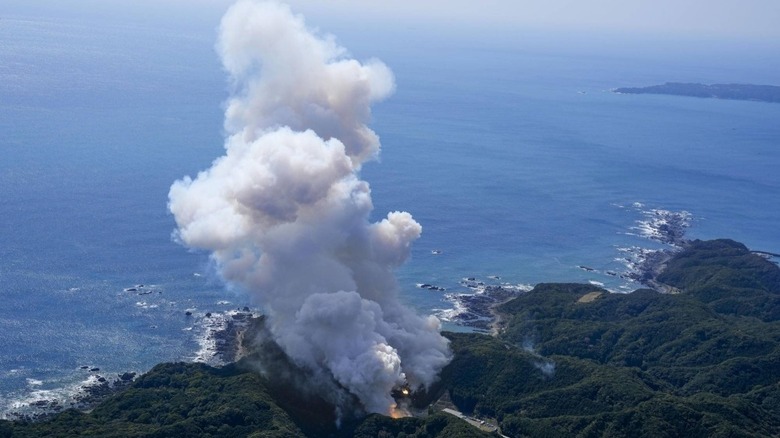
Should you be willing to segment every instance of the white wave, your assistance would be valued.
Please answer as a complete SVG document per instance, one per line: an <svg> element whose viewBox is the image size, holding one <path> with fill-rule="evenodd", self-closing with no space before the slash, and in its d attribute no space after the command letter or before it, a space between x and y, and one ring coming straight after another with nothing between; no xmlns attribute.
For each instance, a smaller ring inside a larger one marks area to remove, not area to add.
<svg viewBox="0 0 780 438"><path fill-rule="evenodd" d="M685 211L674 211L662 209L654 209L642 210L643 205L639 206L634 207L640 210L645 219L636 221L637 226L631 227L631 230L638 231L639 236L645 238L674 246L679 245L684 238L686 230L690 227L690 223L693 217L692 213Z"/></svg>
<svg viewBox="0 0 780 438"><path fill-rule="evenodd" d="M467 313L467 309L459 300L455 299L450 299L446 296L451 295L457 295L455 294L446 294L444 298L454 306L449 309L434 309L434 315L442 321L451 322L456 318L461 315Z"/></svg>
<svg viewBox="0 0 780 438"><path fill-rule="evenodd" d="M59 387L48 389L36 389L4 399L0 405L0 419L13 420L25 415L40 413L49 413L68 408L86 408L79 400L87 391L90 387L106 384L100 381L98 375L89 375L86 379L66 384ZM27 379L31 386L38 386L44 383L34 379Z"/></svg>
<svg viewBox="0 0 780 438"><path fill-rule="evenodd" d="M241 328L246 326L250 318L239 320L234 316L241 315L248 315L252 317L260 316L253 312L245 312L234 310L230 310L225 312L213 312L206 314L201 314L199 319L195 326L184 330L198 331L195 339L199 347L195 354L191 359L195 362L205 363L214 366L223 365L226 363L221 353L225 340L224 333L230 329L232 323L235 330L235 323Z"/></svg>
<svg viewBox="0 0 780 438"><path fill-rule="evenodd" d="M157 304L151 304L145 301L140 301L135 303L136 306L145 309L152 309L157 308L160 306Z"/></svg>
<svg viewBox="0 0 780 438"><path fill-rule="evenodd" d="M503 283L502 282L501 287L505 289L510 290L517 292L528 292L532 290L535 286L531 284L525 284L519 283L517 284Z"/></svg>
<svg viewBox="0 0 780 438"><path fill-rule="evenodd" d="M209 317L203 316L199 323L200 332L196 338L199 348L196 352L193 361L204 363L211 365L223 365L218 356L217 339L216 333L223 331L227 328L228 322L226 314L222 313L211 313Z"/></svg>

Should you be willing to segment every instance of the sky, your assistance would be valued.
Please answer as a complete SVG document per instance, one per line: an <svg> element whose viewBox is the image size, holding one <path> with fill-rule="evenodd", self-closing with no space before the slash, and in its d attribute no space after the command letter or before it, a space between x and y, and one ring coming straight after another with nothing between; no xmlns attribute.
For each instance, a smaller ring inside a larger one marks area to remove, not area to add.
<svg viewBox="0 0 780 438"><path fill-rule="evenodd" d="M407 26L411 28L427 27L467 32L489 29L508 31L520 29L622 33L706 39L710 38L764 41L780 41L780 1L774 0L492 0L328 0L289 0L294 10L307 16L308 21L329 28L351 25L369 32L377 26ZM34 12L55 15L91 15L154 21L174 16L197 25L216 21L232 1L228 0L73 0L4 0L0 6L0 19L4 15Z"/></svg>
<svg viewBox="0 0 780 438"><path fill-rule="evenodd" d="M481 27L526 27L540 30L549 29L583 31L613 31L646 34L733 38L780 38L780 2L776 0L540 0L428 0L424 1L402 0L393 1L337 0L326 2L314 0L292 0L291 4L303 11L308 11L313 15L340 15L348 10L371 21L464 24L470 24Z"/></svg>

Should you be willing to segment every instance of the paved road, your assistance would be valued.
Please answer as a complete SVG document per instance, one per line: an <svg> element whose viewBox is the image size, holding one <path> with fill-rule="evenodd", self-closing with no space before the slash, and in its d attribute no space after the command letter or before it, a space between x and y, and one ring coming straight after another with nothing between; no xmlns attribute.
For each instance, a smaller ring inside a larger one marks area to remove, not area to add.
<svg viewBox="0 0 780 438"><path fill-rule="evenodd" d="M457 417L465 421L475 427L483 431L489 432L493 432L497 431L497 428L491 424L466 415L461 412L448 408L446 408L441 411Z"/></svg>

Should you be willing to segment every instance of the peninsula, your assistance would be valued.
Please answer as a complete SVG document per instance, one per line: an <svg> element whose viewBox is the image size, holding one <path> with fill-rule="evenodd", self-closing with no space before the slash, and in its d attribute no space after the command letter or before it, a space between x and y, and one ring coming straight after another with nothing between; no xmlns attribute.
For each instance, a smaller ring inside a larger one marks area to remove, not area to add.
<svg viewBox="0 0 780 438"><path fill-rule="evenodd" d="M629 94L658 94L721 99L758 101L776 103L780 103L780 86L743 84L717 84L709 85L697 83L684 83L668 82L664 84L644 87L627 87L614 89L614 93Z"/></svg>

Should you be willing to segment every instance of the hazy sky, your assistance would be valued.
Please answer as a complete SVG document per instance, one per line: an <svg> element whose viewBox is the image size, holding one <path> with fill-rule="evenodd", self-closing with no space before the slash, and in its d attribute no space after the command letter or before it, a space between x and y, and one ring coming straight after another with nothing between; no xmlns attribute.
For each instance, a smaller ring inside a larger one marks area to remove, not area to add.
<svg viewBox="0 0 780 438"><path fill-rule="evenodd" d="M541 29L623 31L667 35L671 34L705 38L714 36L780 39L780 1L776 0L549 0L428 0L424 1L406 0L387 1L345 0L322 1L318 0L291 0L290 4L313 15L346 15L348 10L353 17L365 17L372 21L398 22L465 23L496 25L503 27L527 27Z"/></svg>
<svg viewBox="0 0 780 438"><path fill-rule="evenodd" d="M360 25L405 26L462 27L466 29L487 25L494 29L525 29L567 31L623 31L642 34L702 38L718 37L760 39L766 42L780 41L780 0L478 0L289 0L294 10L305 14L309 22L326 28L334 23ZM65 2L58 0L4 0L0 6L0 16L25 11L42 11L52 13L113 15L124 15L130 20L138 17L150 19L172 14L179 18L206 22L216 20L232 1L226 0L73 0Z"/></svg>

